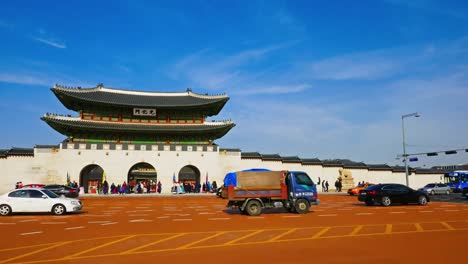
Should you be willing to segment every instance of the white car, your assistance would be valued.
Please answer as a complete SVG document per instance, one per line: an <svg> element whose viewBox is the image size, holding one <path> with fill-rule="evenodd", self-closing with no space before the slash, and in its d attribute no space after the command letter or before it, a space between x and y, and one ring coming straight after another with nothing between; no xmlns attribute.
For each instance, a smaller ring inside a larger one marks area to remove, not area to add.
<svg viewBox="0 0 468 264"><path fill-rule="evenodd" d="M48 190L39 188L21 188L10 192L0 196L0 215L3 216L10 215L11 213L28 212L50 212L56 215L61 215L70 212L80 211L83 206L82 202L77 199L62 197Z"/></svg>

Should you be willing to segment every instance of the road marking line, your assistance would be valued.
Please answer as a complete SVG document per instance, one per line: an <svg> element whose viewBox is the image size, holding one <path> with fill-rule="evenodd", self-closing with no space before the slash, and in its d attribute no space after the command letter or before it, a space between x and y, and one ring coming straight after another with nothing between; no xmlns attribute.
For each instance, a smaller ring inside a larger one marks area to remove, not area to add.
<svg viewBox="0 0 468 264"><path fill-rule="evenodd" d="M287 235L292 233L298 229L299 228L293 228L274 237L269 240L267 240L267 242L271 242L281 238L282 237L283 237Z"/></svg>
<svg viewBox="0 0 468 264"><path fill-rule="evenodd" d="M388 212L391 214L403 214L407 212L405 212Z"/></svg>
<svg viewBox="0 0 468 264"><path fill-rule="evenodd" d="M254 232L240 237L225 243L222 245L230 245L235 243L239 241L256 235L264 231L265 230L258 230Z"/></svg>
<svg viewBox="0 0 468 264"><path fill-rule="evenodd" d="M43 248L30 252L20 255L7 259L0 261L0 263L4 263L21 258L35 254L50 249L64 245L71 243L73 241L68 241L66 242L65 242L54 244L50 246Z"/></svg>
<svg viewBox="0 0 468 264"><path fill-rule="evenodd" d="M206 212L199 212L198 214L203 215L214 214L216 213Z"/></svg>
<svg viewBox="0 0 468 264"><path fill-rule="evenodd" d="M208 218L208 220L229 220L232 218Z"/></svg>
<svg viewBox="0 0 468 264"><path fill-rule="evenodd" d="M417 232L423 232L424 231L422 227L419 223L415 223L414 225L416 228Z"/></svg>
<svg viewBox="0 0 468 264"><path fill-rule="evenodd" d="M105 223L101 224L101 226L112 225L119 223L117 222L108 222L110 223Z"/></svg>
<svg viewBox="0 0 468 264"><path fill-rule="evenodd" d="M65 228L65 230L69 230L80 229L84 228L84 226L80 226L76 227L73 227Z"/></svg>
<svg viewBox="0 0 468 264"><path fill-rule="evenodd" d="M68 222L42 222L39 224L48 225L61 224L65 224Z"/></svg>
<svg viewBox="0 0 468 264"><path fill-rule="evenodd" d="M445 210L445 212L450 212L461 211L459 210L456 209L452 210Z"/></svg>
<svg viewBox="0 0 468 264"><path fill-rule="evenodd" d="M320 237L320 236L324 234L332 228L333 227L326 227L324 228L320 231L312 236L312 239L316 239Z"/></svg>
<svg viewBox="0 0 468 264"><path fill-rule="evenodd" d="M434 212L429 210L427 211L418 211L421 213L425 213Z"/></svg>
<svg viewBox="0 0 468 264"><path fill-rule="evenodd" d="M446 222L440 222L443 226L450 230L455 230L455 228L450 225Z"/></svg>
<svg viewBox="0 0 468 264"><path fill-rule="evenodd" d="M264 219L264 217L262 216L256 216L252 217L247 217L247 219L251 220L255 220Z"/></svg>
<svg viewBox="0 0 468 264"><path fill-rule="evenodd" d="M177 249L184 249L188 248L193 245L197 244L201 242L206 241L213 238L217 237L226 233L226 231L222 231L224 232L219 232L215 234L199 240L192 242L176 248Z"/></svg>
<svg viewBox="0 0 468 264"><path fill-rule="evenodd" d="M348 235L350 236L355 236L364 226L362 225L358 225L360 226L356 226L353 231Z"/></svg>
<svg viewBox="0 0 468 264"><path fill-rule="evenodd" d="M320 216L326 216L324 217L331 216L337 216L337 214L326 214L322 215L317 215Z"/></svg>
<svg viewBox="0 0 468 264"><path fill-rule="evenodd" d="M374 213L357 213L354 215L371 215Z"/></svg>
<svg viewBox="0 0 468 264"><path fill-rule="evenodd" d="M29 222L38 221L37 219L28 219L26 220L17 221L23 223L25 222Z"/></svg>
<svg viewBox="0 0 468 264"><path fill-rule="evenodd" d="M151 222L154 220L140 219L137 219L133 220L129 220L128 222L132 223L137 222Z"/></svg>
<svg viewBox="0 0 468 264"><path fill-rule="evenodd" d="M282 216L280 217L287 218L299 218L303 216L297 215L285 215L287 216Z"/></svg>
<svg viewBox="0 0 468 264"><path fill-rule="evenodd" d="M391 224L386 224L386 226L384 234L390 234L392 233L393 225Z"/></svg>
<svg viewBox="0 0 468 264"><path fill-rule="evenodd" d="M86 250L81 251L71 255L69 255L63 258L64 259L73 258L80 255L96 250L116 243L127 240L136 236L137 235L130 235L132 236L127 236L120 239L116 240L93 247Z"/></svg>
<svg viewBox="0 0 468 264"><path fill-rule="evenodd" d="M160 219L165 218L169 218L169 216L159 216L161 217L156 217Z"/></svg>
<svg viewBox="0 0 468 264"><path fill-rule="evenodd" d="M22 233L19 235L31 235L36 234L43 233L43 231L34 231L36 232Z"/></svg>
<svg viewBox="0 0 468 264"><path fill-rule="evenodd" d="M179 233L181 234L177 234L155 241L151 242L147 244L136 247L126 251L119 253L122 254L122 255L132 253L143 248L153 245L169 240L185 235L187 233Z"/></svg>

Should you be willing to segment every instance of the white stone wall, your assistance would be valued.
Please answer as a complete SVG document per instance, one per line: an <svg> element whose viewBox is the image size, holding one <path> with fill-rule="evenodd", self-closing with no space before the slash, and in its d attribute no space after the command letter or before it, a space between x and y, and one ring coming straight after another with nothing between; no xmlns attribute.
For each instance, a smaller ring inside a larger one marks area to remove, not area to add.
<svg viewBox="0 0 468 264"><path fill-rule="evenodd" d="M151 164L157 171L158 179L162 184L162 193L168 193L172 184L173 174L177 175L184 166L191 165L197 168L200 172L200 178L203 183L207 174L210 181L216 181L220 187L227 172L256 168L265 168L273 170L297 170L304 171L310 175L313 181L317 183L319 176L322 181L328 180L331 189L333 189L335 180L339 177L339 167L323 167L319 165L303 165L299 163L283 163L279 161L263 161L259 159L241 159L241 153L229 151L200 151L195 147L190 151L183 151L179 148L174 151L166 150L160 151L154 150L104 150L76 149L35 149L35 156L10 156L4 159L0 159L0 193L6 192L14 188L16 182L22 180L23 184L36 183L44 183L48 184L55 183L62 184L66 182L67 172L72 180L79 182L80 172L87 166L93 164L100 165L104 169L108 183L120 184L127 180L128 173L131 167L138 163L145 162ZM405 173L394 173L390 171L376 171L364 169L349 169L352 173L355 182L364 181L376 183L385 183L390 182L406 184ZM430 182L438 182L443 181L442 174L413 174L409 176L410 187L419 188Z"/></svg>

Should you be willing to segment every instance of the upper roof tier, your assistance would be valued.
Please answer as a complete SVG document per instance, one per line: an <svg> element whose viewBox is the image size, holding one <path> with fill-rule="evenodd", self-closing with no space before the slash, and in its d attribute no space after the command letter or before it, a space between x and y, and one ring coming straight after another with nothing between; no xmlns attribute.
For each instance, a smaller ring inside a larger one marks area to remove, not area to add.
<svg viewBox="0 0 468 264"><path fill-rule="evenodd" d="M218 95L205 95L194 93L189 89L185 92L146 92L107 88L100 84L93 88L83 88L79 87L73 88L56 85L51 89L64 106L73 111L84 111L97 112L101 109L110 110L117 112L127 111L132 108L154 108L159 110L186 111L198 112L206 116L210 116L217 115L221 110L229 99L226 94Z"/></svg>

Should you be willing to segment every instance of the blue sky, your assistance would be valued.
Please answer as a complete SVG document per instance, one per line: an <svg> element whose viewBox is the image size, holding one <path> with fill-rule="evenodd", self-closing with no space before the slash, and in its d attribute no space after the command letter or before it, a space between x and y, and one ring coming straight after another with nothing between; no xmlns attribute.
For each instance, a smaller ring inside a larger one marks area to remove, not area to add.
<svg viewBox="0 0 468 264"><path fill-rule="evenodd" d="M302 158L334 159L339 158L372 163L402 164L396 157L402 150L401 115L418 111L422 117L404 119L409 153L468 148L468 5L466 1L411 0L325 1L192 1L4 1L0 3L0 123L0 148L32 147L36 144L56 144L65 138L38 119L46 112L74 114L61 105L49 89L56 83L68 86L93 87L100 82L109 87L149 91L183 91L190 86L195 92L215 94L227 93L231 98L221 114L209 120L231 119L238 125L217 143L223 148L239 148L244 152L256 151L264 154L297 155ZM412 166L428 167L434 165L468 163L468 153L422 158Z"/></svg>

